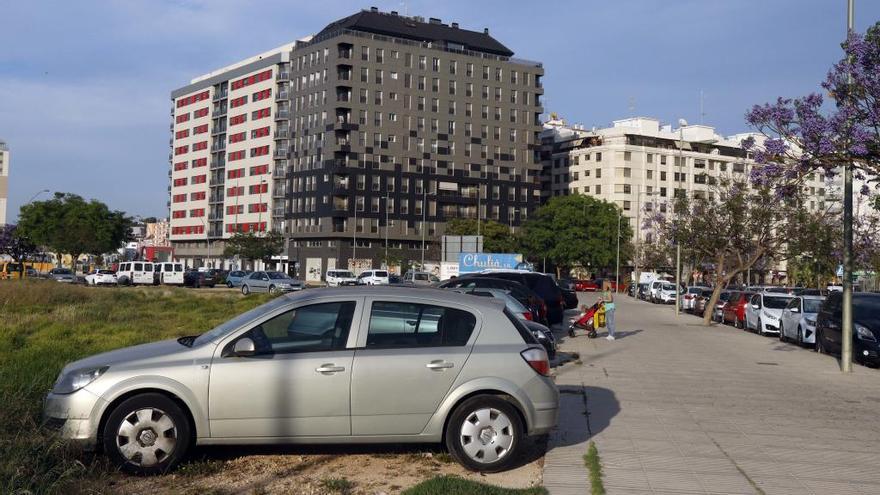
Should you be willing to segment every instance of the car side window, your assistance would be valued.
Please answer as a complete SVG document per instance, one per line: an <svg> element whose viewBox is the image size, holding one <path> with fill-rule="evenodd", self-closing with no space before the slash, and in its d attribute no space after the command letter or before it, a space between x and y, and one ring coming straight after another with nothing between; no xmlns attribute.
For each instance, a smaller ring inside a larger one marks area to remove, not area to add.
<svg viewBox="0 0 880 495"><path fill-rule="evenodd" d="M302 307L284 313L262 323L245 334L254 340L257 354L313 352L337 350L345 348L356 304L352 301L316 304Z"/></svg>
<svg viewBox="0 0 880 495"><path fill-rule="evenodd" d="M446 307L409 303L376 301L372 305L366 348L396 348L462 346L468 342L476 323L475 317L469 312Z"/></svg>

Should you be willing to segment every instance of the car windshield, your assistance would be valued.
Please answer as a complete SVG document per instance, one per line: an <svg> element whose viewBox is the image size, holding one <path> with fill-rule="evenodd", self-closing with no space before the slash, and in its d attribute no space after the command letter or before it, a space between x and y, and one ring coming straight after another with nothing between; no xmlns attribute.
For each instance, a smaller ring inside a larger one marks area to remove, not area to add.
<svg viewBox="0 0 880 495"><path fill-rule="evenodd" d="M243 313L221 324L209 331L202 334L195 339L194 346L198 346L210 342L215 341L219 339L263 314L270 312L288 303L287 298L281 297Z"/></svg>
<svg viewBox="0 0 880 495"><path fill-rule="evenodd" d="M818 313L822 303L822 300L818 299L803 299L803 313Z"/></svg>
<svg viewBox="0 0 880 495"><path fill-rule="evenodd" d="M271 272L267 272L268 275L270 279L284 279L289 277L285 274L280 272L276 272L275 271Z"/></svg>
<svg viewBox="0 0 880 495"><path fill-rule="evenodd" d="M346 278L353 278L354 276L352 272L348 271L341 271L339 272L335 272L333 276L337 277Z"/></svg>
<svg viewBox="0 0 880 495"><path fill-rule="evenodd" d="M880 313L880 297L861 297L853 300L853 314L855 319L876 319Z"/></svg>
<svg viewBox="0 0 880 495"><path fill-rule="evenodd" d="M110 270L99 270L98 269L97 274L104 275L110 275L116 273Z"/></svg>
<svg viewBox="0 0 880 495"><path fill-rule="evenodd" d="M380 278L384 277L388 277L388 275L387 271L376 271L375 273L375 277L380 277Z"/></svg>
<svg viewBox="0 0 880 495"><path fill-rule="evenodd" d="M730 299L731 293L729 292L722 292L719 296L719 301L726 301Z"/></svg>
<svg viewBox="0 0 880 495"><path fill-rule="evenodd" d="M688 293L693 294L699 294L703 292L703 289L699 287L692 287L688 289Z"/></svg>
<svg viewBox="0 0 880 495"><path fill-rule="evenodd" d="M776 309L784 309L792 298L772 297L764 296L763 301L765 308Z"/></svg>
<svg viewBox="0 0 880 495"><path fill-rule="evenodd" d="M56 269L55 272L57 274L63 275L67 275L71 274L71 270L67 269Z"/></svg>
<svg viewBox="0 0 880 495"><path fill-rule="evenodd" d="M666 291L675 290L675 286L672 284L662 284L661 289Z"/></svg>

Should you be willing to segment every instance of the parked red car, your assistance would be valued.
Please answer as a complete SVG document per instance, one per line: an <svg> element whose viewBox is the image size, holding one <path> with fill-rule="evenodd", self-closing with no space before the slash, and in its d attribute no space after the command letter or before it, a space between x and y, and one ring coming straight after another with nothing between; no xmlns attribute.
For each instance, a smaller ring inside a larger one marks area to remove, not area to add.
<svg viewBox="0 0 880 495"><path fill-rule="evenodd" d="M745 328L745 309L753 293L747 292L733 292L728 300L723 307L722 312L722 319L724 323L731 323L737 328Z"/></svg>
<svg viewBox="0 0 880 495"><path fill-rule="evenodd" d="M591 280L575 280L575 290L579 292L590 291L595 291L599 290L599 286L595 281Z"/></svg>

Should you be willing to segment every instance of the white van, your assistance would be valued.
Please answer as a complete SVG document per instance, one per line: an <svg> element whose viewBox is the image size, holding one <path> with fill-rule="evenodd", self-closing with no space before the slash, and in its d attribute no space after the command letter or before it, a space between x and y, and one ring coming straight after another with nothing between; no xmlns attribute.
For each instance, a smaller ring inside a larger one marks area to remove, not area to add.
<svg viewBox="0 0 880 495"><path fill-rule="evenodd" d="M163 262L161 263L155 263L155 272L158 276L158 283L174 285L183 285L184 281L184 271L182 263Z"/></svg>
<svg viewBox="0 0 880 495"><path fill-rule="evenodd" d="M367 270L358 275L357 280L357 285L389 285L389 275L387 270Z"/></svg>
<svg viewBox="0 0 880 495"><path fill-rule="evenodd" d="M428 272L414 271L409 271L404 274L403 281L405 283L410 283L414 285L430 285L433 283L440 282L439 278Z"/></svg>
<svg viewBox="0 0 880 495"><path fill-rule="evenodd" d="M351 271L347 270L328 270L325 276L325 280L328 286L334 287L336 286L357 285L357 279Z"/></svg>
<svg viewBox="0 0 880 495"><path fill-rule="evenodd" d="M143 284L152 285L154 282L154 268L153 263L142 261L133 261L131 262L124 262L120 264L117 270L117 280L120 285L126 285Z"/></svg>

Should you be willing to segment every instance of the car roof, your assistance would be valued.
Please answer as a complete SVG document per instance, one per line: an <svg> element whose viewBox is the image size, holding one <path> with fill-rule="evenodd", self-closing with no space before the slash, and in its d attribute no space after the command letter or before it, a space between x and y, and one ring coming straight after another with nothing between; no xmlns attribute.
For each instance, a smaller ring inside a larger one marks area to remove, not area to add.
<svg viewBox="0 0 880 495"><path fill-rule="evenodd" d="M317 288L289 294L284 296L292 302L308 301L330 297L347 296L388 298L393 301L403 297L410 299L423 299L425 304L452 303L467 306L477 310L499 311L505 308L504 301L496 298L482 298L460 293L450 290L427 287L408 286L363 286L341 287Z"/></svg>

